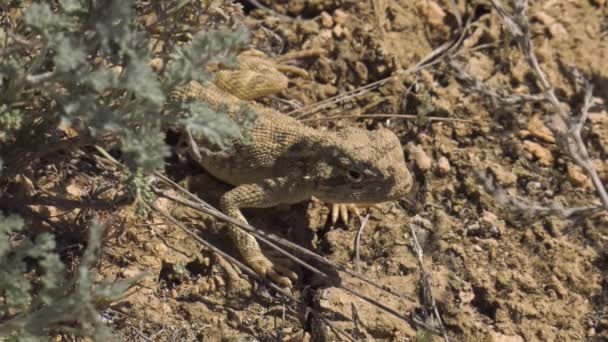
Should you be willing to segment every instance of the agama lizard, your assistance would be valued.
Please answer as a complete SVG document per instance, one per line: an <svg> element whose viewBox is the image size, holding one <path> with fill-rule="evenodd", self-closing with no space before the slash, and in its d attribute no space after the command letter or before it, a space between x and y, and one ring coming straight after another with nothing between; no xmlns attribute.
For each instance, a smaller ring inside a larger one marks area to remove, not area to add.
<svg viewBox="0 0 608 342"><path fill-rule="evenodd" d="M388 129L380 129L373 131L356 128L346 128L336 131L322 131L311 128L284 114L251 101L249 105L258 115L249 132L252 141L245 143L236 141L229 151L212 152L190 136L190 153L194 160L214 176L237 187L222 195L219 209L231 217L247 222L241 211L245 207L265 208L281 204L290 204L308 200L313 196L327 203L357 203L370 204L390 201L405 197L413 183L398 137ZM263 253L254 237L235 226L229 224L229 233L245 262L259 274L269 277L284 286L289 286L296 273L270 261ZM239 115L243 100L214 85L203 86L195 81L179 90L178 96L203 101L212 108L226 107L232 120ZM260 84L241 85L243 90ZM256 78L248 74L249 80L257 84ZM238 82L230 82L231 86Z"/></svg>

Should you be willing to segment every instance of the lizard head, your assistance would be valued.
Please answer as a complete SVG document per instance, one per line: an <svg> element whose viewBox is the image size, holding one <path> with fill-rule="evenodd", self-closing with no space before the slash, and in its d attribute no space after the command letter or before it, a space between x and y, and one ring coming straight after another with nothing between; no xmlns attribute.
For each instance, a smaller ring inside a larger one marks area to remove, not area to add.
<svg viewBox="0 0 608 342"><path fill-rule="evenodd" d="M382 129L371 131L355 128L345 128L335 133L334 139L326 149L321 163L317 163L312 172L316 181L317 187L315 196L327 202L376 203L400 199L406 196L412 187L413 180L406 163L399 139L394 133L387 129Z"/></svg>

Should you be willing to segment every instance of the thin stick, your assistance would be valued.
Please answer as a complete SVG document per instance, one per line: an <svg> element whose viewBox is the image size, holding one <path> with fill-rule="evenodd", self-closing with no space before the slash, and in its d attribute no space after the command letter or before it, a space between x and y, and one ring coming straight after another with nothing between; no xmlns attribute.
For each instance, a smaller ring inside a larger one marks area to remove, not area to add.
<svg viewBox="0 0 608 342"><path fill-rule="evenodd" d="M432 293L432 290L430 282L431 277L429 273L426 272L424 268L423 257L423 253L422 249L419 244L417 237L415 224L410 224L410 227L412 236L413 248L417 256L420 268L421 277L421 281L423 289L423 297L426 305L430 306L439 326L439 330L443 337L445 342L449 342L447 332L443 323L437 307L435 299Z"/></svg>
<svg viewBox="0 0 608 342"><path fill-rule="evenodd" d="M529 22L526 13L528 2L524 0L516 0L515 5L514 15L508 15L499 0L491 0L494 7L502 19L505 27L513 35L515 40L541 85L544 95L554 108L555 113L552 117L552 124L550 128L556 136L561 138L561 143L566 149L571 158L585 171L592 181L604 208L608 210L608 194L600 178L591 161L585 144L580 133L587 117L587 112L591 104L592 86L587 82L585 101L578 121L572 120L572 113L566 111L557 98L552 85L548 80L545 73L542 69L534 52L534 48L529 29Z"/></svg>
<svg viewBox="0 0 608 342"><path fill-rule="evenodd" d="M302 266L312 272L320 276L327 278L331 278L330 276L291 254L271 241L263 234L255 234L259 232L256 230L240 227L241 228L253 234L258 239L270 247L278 251L296 263ZM215 208L211 209L211 207L201 206L186 200L183 200L177 197L170 195L158 190L154 190L155 194L162 196L180 204L185 205L193 209L198 210L217 217L223 220L225 218L216 215L219 211L215 210ZM237 220L232 218L229 223L236 225Z"/></svg>
<svg viewBox="0 0 608 342"><path fill-rule="evenodd" d="M309 106L289 112L287 115L293 116L299 119L309 116L317 112L334 104L354 98L362 95L385 84L397 76L405 75L416 72L422 69L427 68L438 63L453 50L460 46L465 36L466 30L465 28L458 37L443 44L432 51L416 64L405 70L401 70L390 76L336 96L317 102Z"/></svg>
<svg viewBox="0 0 608 342"><path fill-rule="evenodd" d="M255 236L257 238L265 237L301 252L335 268L353 276L379 289L396 296L405 301L409 311L412 311L414 305L410 299L403 295L395 292L387 287L376 284L362 275L352 271L339 264L335 264L324 258L291 242L277 237L272 234L260 231L251 226L233 218L227 216L200 199L201 204L193 203L190 201L177 198L160 192L164 196L176 202L204 212L230 223L234 224ZM420 326L436 334L440 334L440 332L431 326L423 322L410 318L379 302L342 283L339 283L334 285L385 311L415 326ZM281 249L277 249L282 253L288 256L291 254ZM324 276L323 272L316 270ZM299 263L304 263L301 259ZM331 279L327 275L326 279ZM184 189L186 193L190 192ZM194 194L189 195L196 197ZM259 239L265 242L266 240Z"/></svg>
<svg viewBox="0 0 608 342"><path fill-rule="evenodd" d="M147 203L145 204L162 216L167 220L184 231L185 232L207 248L229 261L234 265L235 265L242 271L255 279L259 283L267 287L272 289L295 304L302 307L307 311L311 313L320 319L339 335L341 335L350 341L356 342L354 338L342 330L334 326L333 323L316 310L308 306L294 297L288 292L275 284L257 274L257 273L247 266L214 246L210 243L196 234L185 226L171 215L152 203Z"/></svg>
<svg viewBox="0 0 608 342"><path fill-rule="evenodd" d="M362 221L360 227L357 232L355 240L355 259L357 272L361 272L360 261L360 238L362 234L363 230L367 223L370 216L369 212Z"/></svg>
<svg viewBox="0 0 608 342"><path fill-rule="evenodd" d="M270 14L275 16L283 20L290 21L294 21L294 19L288 16L281 14L257 1L258 0L247 0L247 2L248 2L259 9L269 12Z"/></svg>
<svg viewBox="0 0 608 342"><path fill-rule="evenodd" d="M468 92L479 96L482 95L489 98L496 103L509 106L529 102L546 102L547 100L544 95L534 95L518 93L512 93L503 89L496 89L492 88L479 79L470 75L466 69L450 58L447 63L448 67L452 70L455 77L464 84L464 90Z"/></svg>
<svg viewBox="0 0 608 342"><path fill-rule="evenodd" d="M346 119L369 118L392 118L415 119L422 119L432 121L448 121L469 123L473 123L476 121L471 120L455 118L437 117L428 116L426 117L417 115L409 114L380 114L370 113L372 114L350 115L343 115L314 118L302 119L298 121L305 122L324 121L338 119Z"/></svg>
<svg viewBox="0 0 608 342"><path fill-rule="evenodd" d="M353 272L338 264L337 265L316 254L286 240L278 238L272 234L260 231L250 226L232 218L226 216L212 207L212 210L186 200L181 199L165 194L162 195L176 202L204 212L231 223L233 223L253 235L261 241L267 243L266 237L268 238L299 251L331 266L354 276L359 279L363 280L369 284L386 292L392 294L405 301L409 311L415 306L410 299L387 288L379 285L359 274ZM336 283L335 286L343 289L362 299L407 322L414 325L420 325L429 328L425 323L416 321L398 312L350 287L343 283ZM289 257L291 254L282 249L277 248L278 251ZM314 268L301 260L297 260L299 264L304 265L308 268ZM315 271L328 279L332 278L315 268Z"/></svg>
<svg viewBox="0 0 608 342"><path fill-rule="evenodd" d="M415 306L414 300L403 294L395 291L385 286L381 285L365 276L342 265L331 261L304 248L292 242L266 232L261 231L241 221L235 219L224 214L198 197L157 171L155 175L163 181L177 189L197 203L195 203L164 194L164 196L179 203L190 207L194 209L201 210L211 215L241 228L257 237L264 237L297 251L320 262L330 266L338 270L346 273L370 285L408 302L408 305Z"/></svg>
<svg viewBox="0 0 608 342"><path fill-rule="evenodd" d="M496 184L491 177L482 173L476 173L477 183L483 186L484 190L492 196L496 202L515 212L524 214L535 217L542 217L550 215L557 215L566 218L570 218L577 215L592 214L604 209L601 204L575 207L565 207L557 202L550 205L545 205L519 196L509 195L506 191Z"/></svg>

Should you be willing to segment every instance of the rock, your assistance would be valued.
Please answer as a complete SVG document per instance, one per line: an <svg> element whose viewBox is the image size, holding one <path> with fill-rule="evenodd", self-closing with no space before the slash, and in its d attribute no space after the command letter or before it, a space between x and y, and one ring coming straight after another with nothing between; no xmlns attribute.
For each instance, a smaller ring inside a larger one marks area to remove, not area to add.
<svg viewBox="0 0 608 342"><path fill-rule="evenodd" d="M580 166L576 165L572 163L567 163L567 172L568 178L573 185L578 186L589 187L592 185L589 179Z"/></svg>
<svg viewBox="0 0 608 342"><path fill-rule="evenodd" d="M490 163L487 167L494 176L499 185L507 187L511 186L515 184L517 180L517 176L511 171L506 169L501 165L497 163Z"/></svg>
<svg viewBox="0 0 608 342"><path fill-rule="evenodd" d="M504 221L497 218L496 215L488 211L484 211L478 222L471 225L467 227L467 236L474 236L483 239L487 239L491 238L496 239L500 238L502 235L506 225Z"/></svg>
<svg viewBox="0 0 608 342"><path fill-rule="evenodd" d="M430 0L423 1L417 1L417 8L425 18L427 22L436 28L445 29L445 26L443 21L446 15L445 11L441 7L441 6L434 1Z"/></svg>
<svg viewBox="0 0 608 342"><path fill-rule="evenodd" d="M533 17L542 23L542 24L546 26L548 30L552 37L556 37L566 36L568 33L562 24L554 18L543 11L538 11Z"/></svg>
<svg viewBox="0 0 608 342"><path fill-rule="evenodd" d="M349 15L345 12L342 10L338 9L334 11L334 15L333 18L335 23L339 25L343 25L348 21Z"/></svg>
<svg viewBox="0 0 608 342"><path fill-rule="evenodd" d="M334 21L331 15L328 13L324 11L323 11L320 16L321 18L321 25L326 28L330 28L333 27L334 23Z"/></svg>
<svg viewBox="0 0 608 342"><path fill-rule="evenodd" d="M588 120L592 123L608 123L608 113L604 111L600 112L589 112L588 115Z"/></svg>
<svg viewBox="0 0 608 342"><path fill-rule="evenodd" d="M451 169L449 161L445 156L442 156L438 159L437 164L438 170L441 175L444 175L450 172Z"/></svg>
<svg viewBox="0 0 608 342"><path fill-rule="evenodd" d="M431 168L432 164L432 158L429 157L420 146L414 144L413 142L409 142L406 146L407 152L408 150L410 160L414 160L418 168L423 172L427 171Z"/></svg>
<svg viewBox="0 0 608 342"><path fill-rule="evenodd" d="M338 38L342 38L346 36L347 34L347 29L341 25L336 25L333 29L332 31L335 37Z"/></svg>
<svg viewBox="0 0 608 342"><path fill-rule="evenodd" d="M528 152L538 160L541 165L548 166L552 165L554 158L550 150L537 143L527 140L523 142L524 150Z"/></svg>
<svg viewBox="0 0 608 342"><path fill-rule="evenodd" d="M549 143L555 143L555 138L551 130L546 126L544 122L538 114L529 120L527 124L527 129L530 135Z"/></svg>

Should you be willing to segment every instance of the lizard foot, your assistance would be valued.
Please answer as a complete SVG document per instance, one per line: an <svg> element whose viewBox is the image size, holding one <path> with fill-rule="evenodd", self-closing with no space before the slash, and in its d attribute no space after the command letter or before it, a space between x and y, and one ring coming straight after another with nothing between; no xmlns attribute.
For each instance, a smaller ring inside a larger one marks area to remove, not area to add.
<svg viewBox="0 0 608 342"><path fill-rule="evenodd" d="M247 264L257 273L272 280L281 286L291 288L292 286L292 281L296 281L298 277L296 273L291 270L291 262L283 256L280 260L278 257L274 263L269 260L266 256L261 255L250 260L247 260Z"/></svg>
<svg viewBox="0 0 608 342"><path fill-rule="evenodd" d="M360 209L368 209L372 207L378 208L377 204L364 204L364 205L353 203L333 203L331 210L331 220L332 224L337 224L339 217L343 223L346 224L348 223L349 213L357 217L360 217Z"/></svg>

